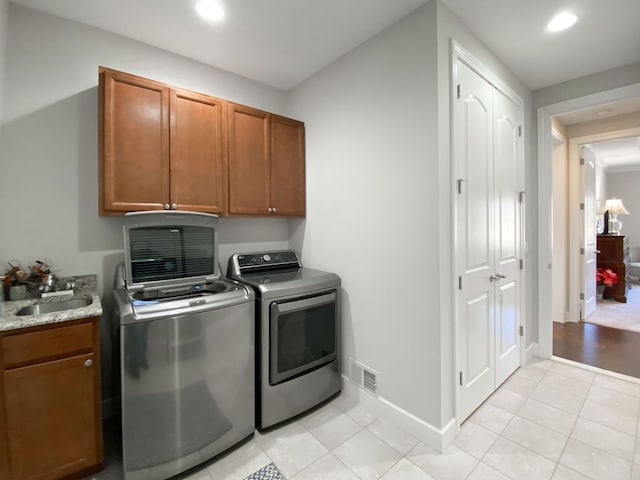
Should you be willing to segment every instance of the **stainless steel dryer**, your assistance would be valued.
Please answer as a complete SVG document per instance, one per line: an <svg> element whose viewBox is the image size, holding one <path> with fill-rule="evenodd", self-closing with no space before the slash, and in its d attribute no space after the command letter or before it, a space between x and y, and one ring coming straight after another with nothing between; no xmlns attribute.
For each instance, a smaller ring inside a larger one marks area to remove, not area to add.
<svg viewBox="0 0 640 480"><path fill-rule="evenodd" d="M295 250L234 254L229 260L227 275L253 288L256 294L257 354L257 425L263 429L288 419L309 409L339 392L341 388L340 347L340 278L335 274L303 267Z"/></svg>
<svg viewBox="0 0 640 480"><path fill-rule="evenodd" d="M253 433L255 426L255 299L252 291L239 283L218 278L216 216L184 212L146 212L126 216L124 229L125 245L125 262L116 269L113 293L118 340L117 345L120 377L123 461L124 480L164 480L210 459Z"/></svg>

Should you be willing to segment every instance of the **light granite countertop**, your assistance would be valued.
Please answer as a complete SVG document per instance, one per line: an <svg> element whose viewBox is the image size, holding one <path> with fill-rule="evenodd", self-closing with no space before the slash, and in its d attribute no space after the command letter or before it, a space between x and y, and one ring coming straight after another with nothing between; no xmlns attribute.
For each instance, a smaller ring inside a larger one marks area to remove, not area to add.
<svg viewBox="0 0 640 480"><path fill-rule="evenodd" d="M99 296L95 292L85 291L73 295L58 297L18 300L20 301L7 301L0 303L0 331L5 331L29 327L63 322L76 319L98 316L102 314L102 308ZM49 303L63 301L76 298L85 298L90 296L93 302L89 305L84 307L55 312L32 315L17 316L16 312L24 307L38 303Z"/></svg>

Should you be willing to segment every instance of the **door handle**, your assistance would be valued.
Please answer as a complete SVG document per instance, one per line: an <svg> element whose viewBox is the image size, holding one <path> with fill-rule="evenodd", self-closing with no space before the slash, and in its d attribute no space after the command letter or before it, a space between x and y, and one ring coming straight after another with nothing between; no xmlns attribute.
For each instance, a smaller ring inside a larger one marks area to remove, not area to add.
<svg viewBox="0 0 640 480"><path fill-rule="evenodd" d="M498 273L492 274L489 278L491 282L492 282L496 281L500 279L504 279L507 277L499 272L496 272Z"/></svg>
<svg viewBox="0 0 640 480"><path fill-rule="evenodd" d="M507 277L499 272L497 272L496 275L497 279L504 279Z"/></svg>
<svg viewBox="0 0 640 480"><path fill-rule="evenodd" d="M594 250L595 255L596 254L600 254L601 253L600 250L596 250L598 249Z"/></svg>

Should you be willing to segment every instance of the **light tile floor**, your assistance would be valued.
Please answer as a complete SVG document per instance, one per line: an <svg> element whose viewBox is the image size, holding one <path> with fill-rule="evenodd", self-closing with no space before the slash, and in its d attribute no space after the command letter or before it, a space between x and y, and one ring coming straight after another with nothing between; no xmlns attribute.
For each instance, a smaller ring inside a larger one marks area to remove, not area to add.
<svg viewBox="0 0 640 480"><path fill-rule="evenodd" d="M439 454L387 420L379 417L352 399L341 397L295 421L265 434L256 433L254 438L196 472L184 477L190 480L240 480L272 461L288 480L462 480L640 480L640 385L552 360L540 360L520 369L497 390L463 425L456 441L443 454ZM106 470L93 478L119 479L118 456L111 455Z"/></svg>

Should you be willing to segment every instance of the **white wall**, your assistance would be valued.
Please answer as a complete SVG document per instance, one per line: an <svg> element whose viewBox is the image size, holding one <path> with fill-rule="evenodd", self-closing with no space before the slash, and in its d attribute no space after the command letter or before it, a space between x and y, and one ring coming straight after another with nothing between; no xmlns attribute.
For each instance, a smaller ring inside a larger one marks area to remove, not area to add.
<svg viewBox="0 0 640 480"><path fill-rule="evenodd" d="M640 62L600 72L564 82L537 90L533 94L533 103L535 108L585 96L629 85L635 84L640 82Z"/></svg>
<svg viewBox="0 0 640 480"><path fill-rule="evenodd" d="M553 283L552 314L552 321L564 322L569 308L569 179L568 142L565 125L553 118L554 137L553 160L553 227L552 279Z"/></svg>
<svg viewBox="0 0 640 480"><path fill-rule="evenodd" d="M617 216L623 225L621 233L627 236L629 241L629 246L640 246L640 190L637 185L640 185L640 171L635 171L631 172L626 172L606 173L606 181L608 198L615 197L622 199L625 207L630 214Z"/></svg>
<svg viewBox="0 0 640 480"><path fill-rule="evenodd" d="M5 66L5 58L8 23L8 0L0 0L0 129L2 128L3 112L3 96L4 88Z"/></svg>
<svg viewBox="0 0 640 480"><path fill-rule="evenodd" d="M0 264L14 258L25 264L44 257L61 275L97 273L106 311L101 325L103 345L103 396L111 396L109 301L114 266L122 260L121 218L103 218L98 216L98 147L97 143L98 111L98 65L102 65L240 102L277 113L285 113L285 93L237 76L143 44L87 26L43 14L11 4L9 8L9 27L6 57L5 93L3 107L5 123L0 134ZM279 219L236 219L220 220L220 252L225 270L227 257L233 252L254 249L288 247L288 221Z"/></svg>
<svg viewBox="0 0 640 480"><path fill-rule="evenodd" d="M307 132L307 189L308 207L306 220L292 224L292 245L303 252L306 265L338 272L343 281L343 342L345 359L352 357L379 372L379 396L435 426L440 427L440 376L439 299L438 192L436 149L436 68L434 3L429 3L341 58L292 91L289 106L290 114L305 120Z"/></svg>
<svg viewBox="0 0 640 480"><path fill-rule="evenodd" d="M607 132L612 132L636 127L640 127L640 112L637 112L628 114L615 116L607 118L569 125L566 127L568 137L579 137Z"/></svg>
<svg viewBox="0 0 640 480"><path fill-rule="evenodd" d="M290 113L305 120L307 128L307 192L310 204L306 220L292 224L292 244L302 250L307 266L328 267L342 275L345 297L344 317L345 359L353 357L379 372L379 396L440 429L453 417L452 258L449 122L450 38L454 37L515 89L524 99L528 120L531 105L530 92L499 62L441 2L433 0L351 52L295 89L290 95ZM531 142L526 138L527 153Z"/></svg>

